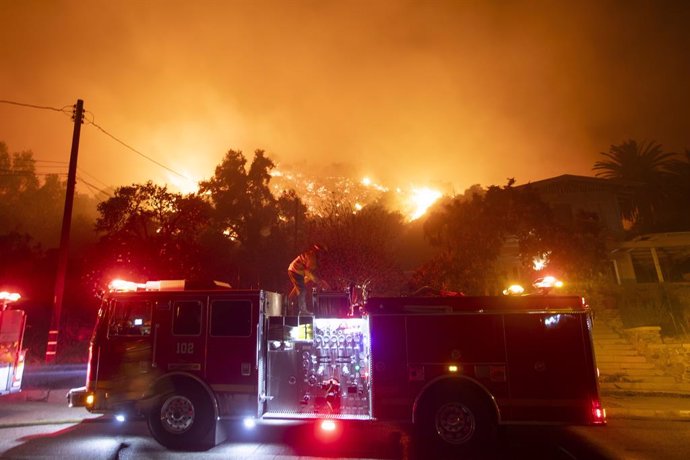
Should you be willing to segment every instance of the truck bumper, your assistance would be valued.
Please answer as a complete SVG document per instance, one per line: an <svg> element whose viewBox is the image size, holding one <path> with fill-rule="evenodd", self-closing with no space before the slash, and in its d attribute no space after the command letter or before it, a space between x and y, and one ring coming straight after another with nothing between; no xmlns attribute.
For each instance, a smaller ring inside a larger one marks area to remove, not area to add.
<svg viewBox="0 0 690 460"><path fill-rule="evenodd" d="M71 407L87 407L87 397L89 396L89 392L87 391L86 387L81 387L75 388L69 390L67 394L68 406Z"/></svg>

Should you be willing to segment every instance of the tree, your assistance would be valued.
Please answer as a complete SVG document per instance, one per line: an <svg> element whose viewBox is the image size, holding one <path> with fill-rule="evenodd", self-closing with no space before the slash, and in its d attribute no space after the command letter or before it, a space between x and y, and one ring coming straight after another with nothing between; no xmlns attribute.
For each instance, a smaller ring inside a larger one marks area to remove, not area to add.
<svg viewBox="0 0 690 460"><path fill-rule="evenodd" d="M47 174L41 181L35 170L35 162L32 151L27 151L10 154L5 143L0 142L0 235L12 232L25 233L38 243L47 248L58 246L63 215L66 187L66 183L56 174ZM76 194L74 203L72 240L90 240L93 236L93 222L96 216L96 201L82 194Z"/></svg>
<svg viewBox="0 0 690 460"><path fill-rule="evenodd" d="M8 197L13 194L16 195L31 190L36 190L39 186L39 182L35 170L35 163L32 151L26 151L14 153L10 156L6 143L0 141L0 196L4 197Z"/></svg>
<svg viewBox="0 0 690 460"><path fill-rule="evenodd" d="M331 199L327 203L322 216L314 217L311 223L309 235L312 242L318 242L325 245L328 249L321 272L333 289L343 291L352 284L363 287L378 294L399 294L402 283L402 274L398 264L399 238L403 231L403 217L399 213L386 210L383 206L374 204L366 206L358 211L349 203L340 199Z"/></svg>
<svg viewBox="0 0 690 460"><path fill-rule="evenodd" d="M26 194L39 189L39 182L35 170L35 163L32 152L28 151L10 154L5 143L0 141L0 234L16 231L22 232L27 230L24 220L21 216L26 213L26 208L32 204L25 201Z"/></svg>
<svg viewBox="0 0 690 460"><path fill-rule="evenodd" d="M287 249L282 245L282 253L276 253L276 236L272 234L285 225L280 220L280 205L271 192L269 185L274 164L265 154L264 150L256 150L251 164L247 170L247 160L241 151L229 150L220 165L216 167L214 177L200 183L200 194L209 196L213 209L213 226L234 246L233 255L240 269L237 278L237 284L247 287L277 288L278 279L275 262L282 259Z"/></svg>
<svg viewBox="0 0 690 460"><path fill-rule="evenodd" d="M29 312L26 341L33 350L32 359L38 359L45 344L53 296L57 258L57 247L59 240L63 214L66 185L57 174L48 174L41 180L36 171L36 162L31 151L10 154L5 143L0 142L0 254L3 262L0 268L0 281L16 286L25 299L24 306ZM71 325L64 330L73 329L76 310L90 299L89 292L84 293L79 282L79 257L74 257L85 248L83 243L93 237L93 219L95 215L95 203L82 195L77 194L75 198L71 239L70 263L68 269L66 307L63 314L70 319L62 323ZM93 313L93 308L84 311Z"/></svg>
<svg viewBox="0 0 690 460"><path fill-rule="evenodd" d="M425 231L428 239L438 250L437 256L419 268L413 279L413 289L426 285L436 289L460 291L470 294L488 294L497 292L504 288L508 279L498 262L509 240L515 241L517 245L517 256L525 270L529 271L534 257L548 254L553 268L570 279L589 276L594 272L601 272L605 255L603 242L599 237L600 228L583 216L578 227L570 229L557 224L550 209L529 187L513 188L511 179L505 187L491 186L484 194L473 192L470 197L459 196L432 212L425 225Z"/></svg>
<svg viewBox="0 0 690 460"><path fill-rule="evenodd" d="M661 145L653 141L639 143L634 140L629 140L617 145L612 145L607 153L600 153L608 159L596 162L593 168L598 176L608 179L614 179L628 181L636 186L630 201L622 203L622 211L625 217L632 221L637 231L646 231L655 230L659 222L659 210L663 203L668 197L666 182L669 176L668 171L673 154L664 152Z"/></svg>
<svg viewBox="0 0 690 460"><path fill-rule="evenodd" d="M149 182L117 188L113 197L98 204L99 217L96 222L96 229L102 236L98 249L99 263L108 278L116 274L132 276L136 278L159 279L186 277L195 278L205 276L205 262L201 257L202 250L200 240L208 225L210 214L210 207L200 196L192 194L184 196L180 194L168 192L167 188Z"/></svg>

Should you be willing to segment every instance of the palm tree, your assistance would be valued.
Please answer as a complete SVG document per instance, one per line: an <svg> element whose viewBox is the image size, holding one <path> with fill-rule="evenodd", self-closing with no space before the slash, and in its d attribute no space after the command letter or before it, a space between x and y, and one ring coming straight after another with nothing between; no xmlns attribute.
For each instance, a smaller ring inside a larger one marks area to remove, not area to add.
<svg viewBox="0 0 690 460"><path fill-rule="evenodd" d="M597 161L592 169L598 171L596 175L604 178L621 180L629 182L634 185L634 191L629 202L622 203L622 210L625 217L633 221L638 231L646 231L653 230L657 221L658 209L665 198L666 192L665 182L668 177L673 154L664 152L661 145L653 141L639 143L634 140L629 140L617 145L612 145L608 153L601 152L608 159Z"/></svg>

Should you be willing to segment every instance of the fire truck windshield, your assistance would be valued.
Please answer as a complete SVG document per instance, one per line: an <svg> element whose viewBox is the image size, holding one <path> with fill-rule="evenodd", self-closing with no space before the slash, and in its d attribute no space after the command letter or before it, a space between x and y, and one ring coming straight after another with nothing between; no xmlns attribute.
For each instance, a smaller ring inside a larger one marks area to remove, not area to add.
<svg viewBox="0 0 690 460"><path fill-rule="evenodd" d="M151 315L152 309L149 301L131 300L133 301L113 301L112 314L110 318L109 331L109 336L142 336L149 335L151 331Z"/></svg>

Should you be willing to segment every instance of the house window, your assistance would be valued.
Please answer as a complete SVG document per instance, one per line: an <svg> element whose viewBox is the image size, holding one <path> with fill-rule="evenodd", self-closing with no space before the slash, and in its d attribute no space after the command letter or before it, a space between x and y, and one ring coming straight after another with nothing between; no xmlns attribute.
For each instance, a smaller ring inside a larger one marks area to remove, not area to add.
<svg viewBox="0 0 690 460"><path fill-rule="evenodd" d="M635 278L638 283L658 283L659 280L650 250L647 248L643 250L637 250L631 253L632 266L635 274Z"/></svg>

